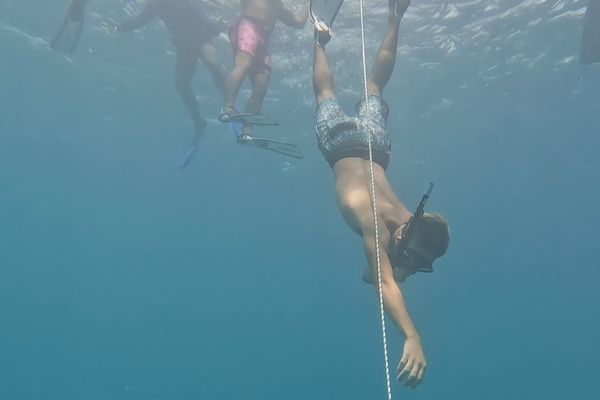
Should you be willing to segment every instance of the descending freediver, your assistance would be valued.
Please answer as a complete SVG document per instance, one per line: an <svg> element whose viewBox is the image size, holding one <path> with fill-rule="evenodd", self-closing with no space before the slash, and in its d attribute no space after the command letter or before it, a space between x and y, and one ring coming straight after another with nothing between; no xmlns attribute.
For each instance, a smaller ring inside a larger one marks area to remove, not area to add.
<svg viewBox="0 0 600 400"><path fill-rule="evenodd" d="M356 105L356 117L349 117L341 108L335 96L333 74L328 62L325 47L331 37L331 23L317 15L313 18L315 29L313 76L313 86L317 106L315 114L315 129L320 150L333 171L338 208L347 224L353 231L361 236L369 266L363 273L363 280L378 287L378 271L381 271L381 292L385 309L404 337L403 355L397 368L397 379L413 389L421 382L426 369L426 361L419 334L411 319L399 284L418 272L433 272L433 261L446 253L449 243L449 230L445 219L439 214L424 212L425 204L433 188L432 184L414 213L410 212L396 195L386 175L386 168L390 160L391 140L386 125L388 113L388 106L382 97L382 93L393 72L396 57L400 22L411 0L389 0L389 10L387 27L368 80L367 93ZM374 217L371 189L370 146L372 150L373 181L377 213ZM312 0L316 3L328 0Z"/></svg>
<svg viewBox="0 0 600 400"><path fill-rule="evenodd" d="M149 0L144 6L140 13L120 23L111 22L110 31L120 33L133 31L143 27L155 18L160 18L164 23L172 35L172 42L175 48L175 86L194 124L194 137L187 151L177 165L177 169L183 169L191 162L197 150L199 142L207 125L206 120L202 117L196 97L192 89L192 82L195 75L197 64L200 58L208 70L216 87L223 94L225 78L224 68L218 61L215 47L211 42L212 38L218 35L226 29L222 22L213 22L207 17L206 12L198 2L187 0Z"/></svg>
<svg viewBox="0 0 600 400"><path fill-rule="evenodd" d="M90 0L71 0L67 13L57 33L51 41L50 46L54 51L64 51L68 53L72 53L76 51L85 23L85 10Z"/></svg>

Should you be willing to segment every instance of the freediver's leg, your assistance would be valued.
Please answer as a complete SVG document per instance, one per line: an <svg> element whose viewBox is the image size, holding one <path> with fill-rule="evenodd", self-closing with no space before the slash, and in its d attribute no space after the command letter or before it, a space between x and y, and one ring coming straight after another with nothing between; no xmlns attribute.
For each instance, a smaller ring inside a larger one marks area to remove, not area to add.
<svg viewBox="0 0 600 400"><path fill-rule="evenodd" d="M371 74L368 80L368 93L374 95L381 97L384 88L390 78L394 68L396 60L397 48L398 41L399 27L402 16L410 3L410 0L389 0L389 11L387 27L378 52L375 59Z"/></svg>
<svg viewBox="0 0 600 400"><path fill-rule="evenodd" d="M235 63L233 70L229 74L225 82L224 107L230 109L235 109L235 100L243 81L248 74L255 58L251 55L242 51L236 51L234 59Z"/></svg>
<svg viewBox="0 0 600 400"><path fill-rule="evenodd" d="M266 95L270 80L270 73L262 70L260 71L255 71L251 72L249 77L251 82L251 94L248 99L244 111L245 113L258 114L261 110L262 104ZM242 135L252 136L252 124L244 124L242 131Z"/></svg>
<svg viewBox="0 0 600 400"><path fill-rule="evenodd" d="M218 61L215 47L211 44L206 43L202 46L200 54L201 59L207 68L212 78L215 85L221 94L224 95L225 89L225 81L226 77L223 64L222 66Z"/></svg>
<svg viewBox="0 0 600 400"><path fill-rule="evenodd" d="M313 85L314 93L317 105L324 100L335 96L333 76L324 47L319 46L315 41L314 48L313 73Z"/></svg>
<svg viewBox="0 0 600 400"><path fill-rule="evenodd" d="M200 113L199 106L195 95L192 90L192 83L196 68L198 59L198 55L192 52L183 50L178 48L176 51L176 60L175 83L176 89L180 96L184 104L194 123L196 136L199 136L205 128L207 123Z"/></svg>

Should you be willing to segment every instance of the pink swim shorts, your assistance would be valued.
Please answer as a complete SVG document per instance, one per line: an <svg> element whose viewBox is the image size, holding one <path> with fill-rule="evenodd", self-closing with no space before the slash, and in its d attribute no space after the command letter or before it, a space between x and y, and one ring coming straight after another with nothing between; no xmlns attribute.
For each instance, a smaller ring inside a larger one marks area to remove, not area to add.
<svg viewBox="0 0 600 400"><path fill-rule="evenodd" d="M234 53L238 51L241 51L254 57L253 70L270 74L271 70L271 56L267 48L268 44L269 36L260 29L255 22L248 18L241 16L233 27L229 30L229 36Z"/></svg>

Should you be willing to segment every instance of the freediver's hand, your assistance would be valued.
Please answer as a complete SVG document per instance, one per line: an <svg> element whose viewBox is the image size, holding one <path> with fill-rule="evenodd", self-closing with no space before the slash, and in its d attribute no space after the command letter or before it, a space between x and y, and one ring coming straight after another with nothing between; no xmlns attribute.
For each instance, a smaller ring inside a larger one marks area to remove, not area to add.
<svg viewBox="0 0 600 400"><path fill-rule="evenodd" d="M411 336L406 338L404 345L402 358L397 368L398 377L397 378L399 382L404 381L404 386L410 387L413 389L419 384L420 384L426 369L426 361L422 346L419 337L415 336Z"/></svg>

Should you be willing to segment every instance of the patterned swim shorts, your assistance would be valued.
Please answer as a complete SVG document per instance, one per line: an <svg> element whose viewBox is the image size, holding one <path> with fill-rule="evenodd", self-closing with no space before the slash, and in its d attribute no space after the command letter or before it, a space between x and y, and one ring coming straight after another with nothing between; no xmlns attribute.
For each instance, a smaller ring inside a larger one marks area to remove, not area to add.
<svg viewBox="0 0 600 400"><path fill-rule="evenodd" d="M369 156L368 138L364 130L370 131L373 151L373 160L385 169L389 163L391 151L391 142L389 133L385 126L389 112L388 107L380 96L370 95L357 103L355 108L357 117L352 118L345 114L334 97L324 100L318 105L315 115L316 134L320 150L327 162L332 166L341 159L349 157L358 157L368 160Z"/></svg>

